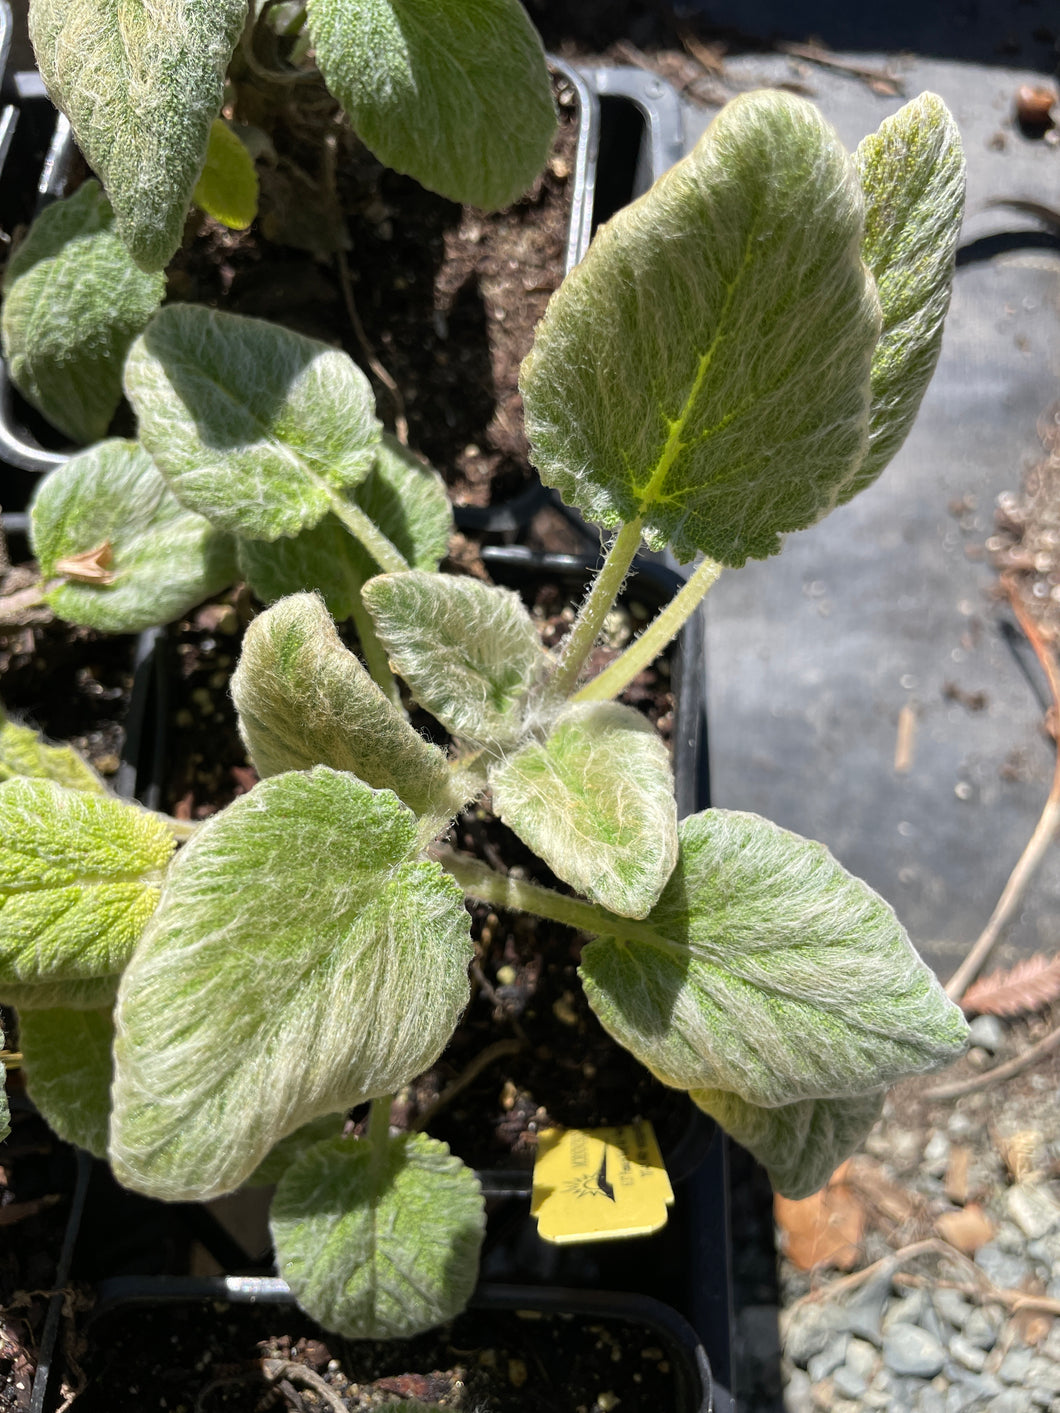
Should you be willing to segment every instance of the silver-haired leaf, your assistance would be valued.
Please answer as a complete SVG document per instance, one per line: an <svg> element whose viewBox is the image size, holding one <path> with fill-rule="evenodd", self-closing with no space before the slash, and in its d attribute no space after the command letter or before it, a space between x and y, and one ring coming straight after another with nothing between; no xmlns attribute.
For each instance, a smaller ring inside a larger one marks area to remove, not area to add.
<svg viewBox="0 0 1060 1413"><path fill-rule="evenodd" d="M225 72L247 17L247 0L29 0L29 26L37 64L53 101L68 117L89 167L100 176L115 209L119 232L137 263L145 270L162 270L179 246L191 195L204 163L211 125L221 109Z"/></svg>
<svg viewBox="0 0 1060 1413"><path fill-rule="evenodd" d="M451 796L449 761L442 751L422 738L378 687L358 659L342 643L322 601L312 594L297 594L284 599L257 617L246 632L241 658L231 684L241 735L262 778L321 764L353 774L373 788L392 790L415 813L458 811L465 799Z"/></svg>
<svg viewBox="0 0 1060 1413"><path fill-rule="evenodd" d="M0 784L0 995L7 984L32 984L109 977L122 969L156 905L163 875L175 845L173 836L158 816L113 797L65 788L50 780L13 778Z"/></svg>
<svg viewBox="0 0 1060 1413"><path fill-rule="evenodd" d="M925 92L883 122L877 132L863 139L854 156L865 197L865 232L861 254L875 277L883 313L883 330L871 362L870 448L854 480L840 495L844 502L873 481L905 440L938 360L964 206L965 162L958 128L941 98Z"/></svg>
<svg viewBox="0 0 1060 1413"><path fill-rule="evenodd" d="M113 212L97 181L87 181L71 196L43 209L10 259L5 272L2 329L3 352L13 384L54 426L80 444L104 438L122 395L122 367L130 345L145 326L162 299L165 283L162 274L146 274L137 267L115 230Z"/></svg>
<svg viewBox="0 0 1060 1413"><path fill-rule="evenodd" d="M204 823L174 862L158 909L122 978L117 1011L116 1073L110 1157L123 1184L165 1199L205 1198L232 1190L246 1180L279 1140L313 1118L398 1089L438 1058L468 1000L469 918L459 889L435 863L420 859L417 820L389 791L374 791L350 775L319 767L269 778Z"/></svg>
<svg viewBox="0 0 1060 1413"><path fill-rule="evenodd" d="M836 1168L859 1147L883 1111L884 1091L833 1099L810 1099L774 1108L764 1108L751 1104L732 1093L716 1090L693 1091L690 1097L765 1167L775 1191L795 1201L807 1197L825 1185Z"/></svg>
<svg viewBox="0 0 1060 1413"><path fill-rule="evenodd" d="M360 137L381 161L452 200L489 209L504 208L523 194L546 164L556 122L542 43L519 0L309 0L308 20L317 60L328 86L347 111Z"/></svg>
<svg viewBox="0 0 1060 1413"><path fill-rule="evenodd" d="M474 1288L485 1227L484 1203L477 1177L442 1143L419 1133L386 1139L383 1153L367 1140L338 1139L314 1145L287 1169L276 1190L270 1217L278 1270L302 1308L326 1328L353 1338L408 1338L456 1316L464 1309Z"/></svg>
<svg viewBox="0 0 1060 1413"><path fill-rule="evenodd" d="M528 434L540 476L589 517L611 527L641 518L649 545L670 547L682 562L701 552L732 566L777 551L780 533L808 526L830 510L862 461L867 441L870 361L881 323L873 281L861 260L862 198L852 160L812 104L788 94L761 90L739 97L722 109L692 153L598 232L587 255L552 298L520 375Z"/></svg>
<svg viewBox="0 0 1060 1413"><path fill-rule="evenodd" d="M107 787L90 765L70 746L50 746L34 728L13 722L0 707L0 781L16 777L48 778L70 789L104 793Z"/></svg>
<svg viewBox="0 0 1060 1413"><path fill-rule="evenodd" d="M292 1163L302 1155L310 1145L342 1137L342 1132L346 1117L344 1113L338 1112L317 1117L280 1140L270 1151L261 1163L244 1183L244 1187L266 1187L276 1185Z"/></svg>
<svg viewBox="0 0 1060 1413"><path fill-rule="evenodd" d="M202 516L184 507L172 493L145 450L135 442L113 439L89 448L47 475L38 487L31 509L31 538L45 581L56 581L44 597L60 617L105 632L134 632L170 622L233 582L236 572L234 542Z"/></svg>
<svg viewBox="0 0 1060 1413"><path fill-rule="evenodd" d="M60 1138L103 1159L106 1155L112 1073L113 1020L110 1010L45 1009L19 1012L19 1034L27 1091L42 1116Z"/></svg>
<svg viewBox="0 0 1060 1413"><path fill-rule="evenodd" d="M112 1008L117 996L121 972L116 971L110 975L69 980L47 981L27 984L0 981L0 1003L14 1007L21 1013L31 1010L51 1010L56 1009L86 1011Z"/></svg>
<svg viewBox="0 0 1060 1413"><path fill-rule="evenodd" d="M139 437L178 498L220 528L250 539L272 540L315 525L328 512L333 495L365 478L372 465L380 432L369 382L349 356L324 344L268 322L191 305L165 306L133 345L126 364L125 389L139 419Z"/></svg>
<svg viewBox="0 0 1060 1413"><path fill-rule="evenodd" d="M678 1088L726 1090L755 1105L772 1108L806 1099L835 1098L885 1087L899 1078L952 1062L966 1047L967 1023L913 948L888 903L843 869L824 848L751 814L709 809L680 823L680 859L656 907L644 923L619 924L612 935L592 941L582 952L581 975L591 1004L607 1030L662 1080Z"/></svg>
<svg viewBox="0 0 1060 1413"><path fill-rule="evenodd" d="M364 586L363 596L394 669L405 679L418 702L455 734L472 741L514 742L521 732L524 701L547 661L533 622L516 593L469 578L416 572L376 576Z"/></svg>
<svg viewBox="0 0 1060 1413"><path fill-rule="evenodd" d="M320 593L332 617L339 621L351 616L362 585L380 569L357 540L330 514L316 525L294 537L274 541L240 540L238 549L241 572L259 598L268 604L304 589ZM446 553L453 526L451 508L442 478L415 457L385 432L375 452L374 465L365 480L342 494L361 509L415 570L436 570Z"/></svg>
<svg viewBox="0 0 1060 1413"><path fill-rule="evenodd" d="M669 753L652 726L639 712L616 702L573 704L563 711L544 741L532 741L490 766L489 779L495 812L563 880L595 902L623 917L643 918L651 911L672 871L678 855L677 815Z"/></svg>

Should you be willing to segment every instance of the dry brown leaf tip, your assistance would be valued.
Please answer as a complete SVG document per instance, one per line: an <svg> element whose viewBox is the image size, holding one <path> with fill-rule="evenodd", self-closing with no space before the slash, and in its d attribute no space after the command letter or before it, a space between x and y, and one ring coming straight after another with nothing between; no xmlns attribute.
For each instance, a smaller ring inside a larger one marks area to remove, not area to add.
<svg viewBox="0 0 1060 1413"><path fill-rule="evenodd" d="M113 559L112 545L109 541L105 541L93 549L59 559L55 565L55 572L77 582L107 586L112 585L117 577L111 571Z"/></svg>

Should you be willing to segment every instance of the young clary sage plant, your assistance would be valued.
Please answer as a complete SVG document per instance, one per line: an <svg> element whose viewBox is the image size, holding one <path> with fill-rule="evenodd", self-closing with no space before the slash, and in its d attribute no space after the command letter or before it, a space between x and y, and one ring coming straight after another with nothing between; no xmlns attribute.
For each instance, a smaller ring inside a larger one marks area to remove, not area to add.
<svg viewBox="0 0 1060 1413"><path fill-rule="evenodd" d="M468 1001L469 896L588 932L579 974L602 1025L667 1085L683 1090L762 1160L782 1193L811 1193L873 1125L892 1081L948 1062L962 1051L967 1028L884 901L814 844L751 814L712 809L678 822L666 749L641 717L615 698L676 633L722 569L778 550L781 534L807 526L872 482L905 437L937 357L963 197L963 162L951 117L932 94L905 106L850 157L811 105L784 93L754 93L724 108L692 154L605 227L551 302L521 376L529 435L541 477L614 534L600 572L557 656L546 652L521 601L506 590L417 566L395 544L418 517L399 476L364 491L386 462L370 410L341 356L264 326L180 307L163 309L130 353L124 384L139 418L140 445L105 443L78 460L124 465L138 524L122 541L114 510L96 521L68 466L43 487L33 514L45 572L114 544L109 565L53 588L57 608L112 604L149 579L164 617L166 536L187 533L186 564L215 536L248 574L283 590L250 625L232 688L243 735L262 782L197 828L113 799L72 757L5 727L0 753L10 777L0 788L0 995L18 1005L29 1090L60 1133L107 1155L121 1183L164 1199L208 1198L253 1182L276 1182L271 1221L278 1267L305 1308L328 1327L370 1336L412 1334L460 1310L474 1285L484 1212L476 1178L439 1141L388 1129L391 1096L439 1057ZM587 658L642 540L697 564L677 598L603 674L585 681ZM575 893L568 896L497 872L444 842L457 812L489 791L493 809ZM417 735L388 686L387 663L453 737L447 753ZM339 641L332 613L364 624L368 668ZM365 1136L342 1137L344 1112L372 1100ZM155 523L134 483L148 482L167 519Z"/></svg>

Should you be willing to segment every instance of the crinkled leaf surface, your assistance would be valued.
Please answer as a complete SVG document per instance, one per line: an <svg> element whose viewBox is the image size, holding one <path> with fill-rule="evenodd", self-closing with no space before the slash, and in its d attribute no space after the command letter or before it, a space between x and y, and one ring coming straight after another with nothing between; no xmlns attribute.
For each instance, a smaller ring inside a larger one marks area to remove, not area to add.
<svg viewBox="0 0 1060 1413"><path fill-rule="evenodd" d="M716 1090L692 1091L691 1099L713 1118L766 1168L775 1191L796 1201L806 1197L825 1185L833 1172L862 1142L883 1111L884 1091L833 1099L810 1099L774 1108L760 1108L728 1092Z"/></svg>
<svg viewBox="0 0 1060 1413"><path fill-rule="evenodd" d="M445 754L420 736L375 683L356 656L343 645L321 600L312 594L292 595L257 617L249 627L231 689L239 715L240 732L261 777L322 764L351 773L374 788L389 788L417 814L448 809L451 791L449 766ZM463 804L462 798L451 803L454 811Z"/></svg>
<svg viewBox="0 0 1060 1413"><path fill-rule="evenodd" d="M916 953L890 907L864 883L847 873L824 848L751 814L709 809L680 823L680 859L658 903L646 922L615 927L616 935L591 942L583 951L581 973L590 1002L607 1030L666 1083L682 1088L726 1090L753 1104L771 1108L804 1100L864 1093L955 1059L966 1045L967 1024Z"/></svg>
<svg viewBox="0 0 1060 1413"><path fill-rule="evenodd" d="M245 144L223 119L216 118L211 127L205 164L192 194L195 204L226 227L238 230L248 228L257 216L259 185L253 159Z"/></svg>
<svg viewBox="0 0 1060 1413"><path fill-rule="evenodd" d="M385 163L455 201L492 209L508 206L528 188L546 163L556 123L542 43L518 0L308 0L309 26L320 70L367 146Z"/></svg>
<svg viewBox="0 0 1060 1413"><path fill-rule="evenodd" d="M49 1125L59 1137L101 1158L106 1157L114 1029L111 1010L84 1010L50 1009L19 1012L19 1034L28 1094Z"/></svg>
<svg viewBox="0 0 1060 1413"><path fill-rule="evenodd" d="M302 1155L311 1145L340 1138L346 1117L345 1113L334 1113L320 1116L288 1135L273 1147L265 1158L245 1182L244 1187L256 1187L275 1186L292 1163Z"/></svg>
<svg viewBox="0 0 1060 1413"><path fill-rule="evenodd" d="M327 1329L358 1338L406 1338L460 1314L474 1290L485 1224L484 1205L478 1180L441 1142L416 1133L388 1139L382 1152L365 1140L340 1139L315 1145L287 1169L276 1190L270 1218L278 1269L302 1307Z"/></svg>
<svg viewBox="0 0 1060 1413"><path fill-rule="evenodd" d="M377 576L365 585L363 596L394 669L405 679L419 703L456 735L478 741L512 742L521 732L523 703L546 660L533 622L516 593L469 578L415 571Z"/></svg>
<svg viewBox="0 0 1060 1413"><path fill-rule="evenodd" d="M378 572L378 567L361 545L333 515L326 515L320 523L292 538L282 538L273 542L241 540L238 547L241 572L258 596L267 604L305 589L320 592L333 618L340 621L350 616L364 582ZM414 569L435 570L446 553L453 526L450 505L442 478L405 449L391 435L384 433L367 478L343 494L366 514Z"/></svg>
<svg viewBox="0 0 1060 1413"><path fill-rule="evenodd" d="M131 349L125 371L125 390L139 418L139 437L178 498L221 528L251 539L272 540L316 524L329 509L330 495L363 479L371 468L380 434L369 382L349 357L327 345L267 322L189 304L163 307Z"/></svg>
<svg viewBox="0 0 1060 1413"><path fill-rule="evenodd" d="M120 979L120 971L106 976L25 984L0 980L0 1001L17 1009L20 1014L28 1010L97 1010L103 1008L111 1009L116 998Z"/></svg>
<svg viewBox="0 0 1060 1413"><path fill-rule="evenodd" d="M13 384L56 427L77 442L88 443L104 437L122 396L122 366L132 340L142 331L162 299L165 283L162 274L146 274L137 267L115 230L112 210L97 181L87 181L71 196L44 208L7 264L2 315L3 352Z"/></svg>
<svg viewBox="0 0 1060 1413"><path fill-rule="evenodd" d="M145 450L135 442L114 439L84 451L42 479L31 508L32 541L45 580L61 580L44 597L62 618L106 632L135 632L171 621L231 583L237 573L233 540L177 500ZM100 578L82 578L79 571L64 573L59 565L99 551Z"/></svg>
<svg viewBox="0 0 1060 1413"><path fill-rule="evenodd" d="M101 793L107 788L93 769L71 746L49 746L33 728L13 722L0 707L0 782L17 776L50 779L70 789Z"/></svg>
<svg viewBox="0 0 1060 1413"><path fill-rule="evenodd" d="M676 806L669 753L652 726L639 712L616 702L575 704L565 709L544 741L532 741L491 766L489 777L495 813L565 881L596 902L621 916L643 918L651 911L674 867L678 851Z"/></svg>
<svg viewBox="0 0 1060 1413"><path fill-rule="evenodd" d="M865 233L861 254L875 277L883 313L883 330L871 364L870 448L855 479L841 496L844 501L873 481L904 441L934 370L941 346L943 322L949 305L955 255L963 214L966 167L958 128L944 103L934 94L925 92L883 122L879 130L862 141L854 157L865 195Z"/></svg>
<svg viewBox="0 0 1060 1413"><path fill-rule="evenodd" d="M29 25L37 63L54 103L67 115L90 168L100 176L114 207L121 235L137 263L146 270L161 270L179 246L190 198L205 158L211 125L220 110L227 66L246 19L247 0L29 0Z"/></svg>
<svg viewBox="0 0 1060 1413"><path fill-rule="evenodd" d="M158 910L124 974L119 995L111 1163L123 1184L162 1198L210 1197L240 1186L280 1139L313 1118L395 1090L434 1061L446 1043L468 998L469 920L460 891L435 863L420 860L416 818L388 791L373 791L352 776L320 768L271 777L202 825L174 862Z"/></svg>
<svg viewBox="0 0 1060 1413"><path fill-rule="evenodd" d="M122 970L158 900L162 877L174 848L173 836L157 816L110 796L66 789L50 780L14 778L0 784L0 995L7 982L35 984L109 977Z"/></svg>
<svg viewBox="0 0 1060 1413"><path fill-rule="evenodd" d="M813 105L789 94L761 91L739 97L724 107L691 154L598 232L586 257L552 297L520 376L528 434L540 476L587 515L611 527L643 516L645 536L654 548L668 543L682 562L701 551L726 565L776 552L780 533L808 526L830 510L861 464L867 437L870 360L881 322L873 281L861 261L862 199L852 161Z"/></svg>

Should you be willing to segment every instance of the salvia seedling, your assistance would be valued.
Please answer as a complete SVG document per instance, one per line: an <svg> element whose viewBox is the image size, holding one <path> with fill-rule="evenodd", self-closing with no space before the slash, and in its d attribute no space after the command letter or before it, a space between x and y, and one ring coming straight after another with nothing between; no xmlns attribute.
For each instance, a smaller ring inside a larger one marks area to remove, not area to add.
<svg viewBox="0 0 1060 1413"><path fill-rule="evenodd" d="M808 102L765 91L728 104L689 157L607 225L550 303L521 376L529 436L541 478L610 533L608 553L561 649L548 653L517 596L473 579L436 573L449 523L435 477L380 434L364 379L344 355L272 326L181 305L163 308L133 345L124 372L140 440L99 444L47 479L32 511L37 551L59 613L108 628L165 620L240 573L272 604L250 624L231 690L260 784L198 827L114 799L74 755L9 722L0 737L0 995L17 1005L29 1091L59 1133L107 1157L122 1184L163 1199L209 1198L251 1183L276 1183L271 1220L278 1267L305 1308L327 1327L365 1336L408 1335L456 1313L472 1292L484 1223L476 1176L430 1136L389 1131L390 1098L440 1056L468 1000L469 897L587 932L579 975L600 1022L665 1084L684 1091L763 1161L780 1191L796 1197L816 1190L873 1125L892 1081L950 1062L965 1046L966 1023L917 956L889 906L816 845L751 814L712 809L678 822L667 750L642 717L615 699L678 631L722 569L764 555L872 482L905 437L937 357L962 206L963 164L953 120L932 94L906 105L850 156ZM586 680L589 654L642 541L695 565L679 595L603 673ZM458 812L488 792L495 813L575 892L573 897L497 872L445 842ZM452 735L448 752L422 739L404 716L390 670ZM341 643L332 618L354 615L368 666ZM371 1100L365 1136L343 1137L344 1113Z"/></svg>

